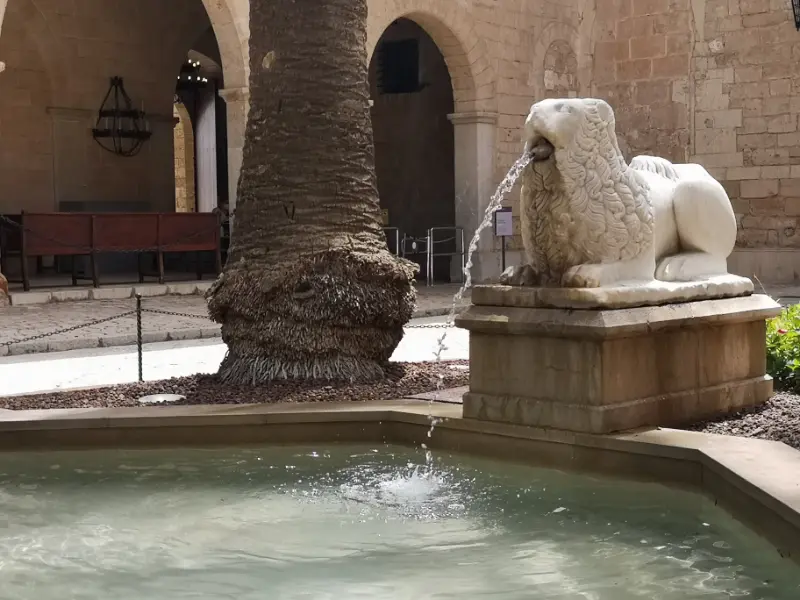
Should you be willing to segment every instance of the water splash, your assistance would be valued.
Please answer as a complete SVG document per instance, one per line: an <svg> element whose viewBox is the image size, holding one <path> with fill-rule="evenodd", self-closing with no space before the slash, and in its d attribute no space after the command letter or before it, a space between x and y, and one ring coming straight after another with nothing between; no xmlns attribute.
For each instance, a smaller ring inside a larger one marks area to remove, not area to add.
<svg viewBox="0 0 800 600"><path fill-rule="evenodd" d="M454 320L460 304L466 291L472 287L472 278L471 274L473 254L477 251L481 235L485 229L492 225L494 213L502 206L502 201L514 187L522 172L534 159L534 155L526 151L512 166L492 196L485 211L483 219L477 228L467 250L464 272L464 283L454 296L451 307L447 316L442 334L438 339L434 357L435 362L441 362L443 353L446 348L445 340ZM435 426L441 421L433 416L433 406L444 386L443 375L439 375L437 388L429 402L429 411L428 418L431 424L426 436L431 439ZM430 466L432 459L432 454L424 442L421 447L426 451L426 461Z"/></svg>

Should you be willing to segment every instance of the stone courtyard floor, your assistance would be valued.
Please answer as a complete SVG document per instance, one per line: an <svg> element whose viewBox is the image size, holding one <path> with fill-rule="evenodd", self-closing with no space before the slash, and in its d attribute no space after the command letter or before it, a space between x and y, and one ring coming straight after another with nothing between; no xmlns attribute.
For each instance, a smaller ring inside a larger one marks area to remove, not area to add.
<svg viewBox="0 0 800 600"><path fill-rule="evenodd" d="M40 392L58 389L63 390L137 382L138 374L137 352L135 346L125 347L84 349L35 355L11 356L0 359L0 398L10 395ZM164 342L147 344L143 348L143 380L149 382L216 372L227 350L220 338ZM444 328L445 316L414 320L406 329L404 337L392 356L391 361L409 363L435 361L440 339L444 345L439 357L445 361L465 361L468 357L468 331L456 328Z"/></svg>
<svg viewBox="0 0 800 600"><path fill-rule="evenodd" d="M136 341L135 299L73 301L14 306L0 310L0 356L64 351L68 350L133 345ZM220 327L208 319L205 300L201 295L169 296L143 297L143 343L214 338L220 337ZM428 287L418 284L418 298L415 318L444 315L448 313L452 305L453 296L459 289L458 283ZM770 286L765 291L785 304L800 302L800 286ZM463 307L469 302L469 292L461 303Z"/></svg>
<svg viewBox="0 0 800 600"><path fill-rule="evenodd" d="M69 350L130 345L136 343L135 299L129 298L114 300L98 300L14 306L0 310L0 356L64 351ZM143 312L142 327L144 343L220 337L220 327L207 317L205 298L198 295L188 296L158 296L142 299ZM430 286L419 285L416 318L448 314L451 307L453 296L460 288L457 284ZM469 302L467 293L464 304Z"/></svg>

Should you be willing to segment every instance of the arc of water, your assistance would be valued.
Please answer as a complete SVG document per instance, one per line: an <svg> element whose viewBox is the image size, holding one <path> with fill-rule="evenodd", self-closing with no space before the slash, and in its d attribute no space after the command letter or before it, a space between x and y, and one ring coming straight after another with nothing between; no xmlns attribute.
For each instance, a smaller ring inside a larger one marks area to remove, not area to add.
<svg viewBox="0 0 800 600"><path fill-rule="evenodd" d="M464 282L453 298L452 304L445 323L443 332L437 341L437 347L434 353L435 362L441 362L443 352L446 348L445 341L459 305L466 291L472 287L472 281L471 270L473 266L473 255L477 251L480 237L484 230L491 225L494 213L502 206L502 201L513 188L525 168L536 159L534 154L526 150L521 157L516 160L492 196L485 211L483 219L477 228L471 240L468 248L464 270ZM437 389L429 403L429 411L428 418L431 425L426 437L431 438L435 427L440 421L433 417L433 405L436 401L443 388L443 375L439 375ZM426 459L429 464L432 456L426 444L422 443L422 447L426 452Z"/></svg>

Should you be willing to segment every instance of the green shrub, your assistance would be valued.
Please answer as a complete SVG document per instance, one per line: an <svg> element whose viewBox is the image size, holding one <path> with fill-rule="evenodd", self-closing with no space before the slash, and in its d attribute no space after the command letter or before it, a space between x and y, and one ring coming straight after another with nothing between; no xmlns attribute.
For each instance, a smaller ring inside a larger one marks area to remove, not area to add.
<svg viewBox="0 0 800 600"><path fill-rule="evenodd" d="M774 379L776 389L788 391L800 391L800 305L793 305L784 309L780 315L767 322L767 371Z"/></svg>

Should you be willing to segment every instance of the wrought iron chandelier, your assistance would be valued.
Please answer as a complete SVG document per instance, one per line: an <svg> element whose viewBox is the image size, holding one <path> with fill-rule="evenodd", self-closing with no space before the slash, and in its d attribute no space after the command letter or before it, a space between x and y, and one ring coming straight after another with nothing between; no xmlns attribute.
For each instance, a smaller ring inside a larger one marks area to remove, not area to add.
<svg viewBox="0 0 800 600"><path fill-rule="evenodd" d="M99 110L96 124L92 131L93 137L105 150L123 157L132 157L139 153L144 144L152 135L149 122L144 111L135 109L129 96L125 90L122 77L115 76L110 79L110 87Z"/></svg>
<svg viewBox="0 0 800 600"><path fill-rule="evenodd" d="M176 86L177 91L188 90L200 87L204 87L208 82L208 78L202 75L200 69L202 63L190 59L182 65L180 73L178 76L178 82Z"/></svg>

